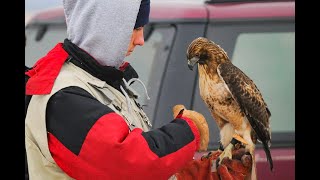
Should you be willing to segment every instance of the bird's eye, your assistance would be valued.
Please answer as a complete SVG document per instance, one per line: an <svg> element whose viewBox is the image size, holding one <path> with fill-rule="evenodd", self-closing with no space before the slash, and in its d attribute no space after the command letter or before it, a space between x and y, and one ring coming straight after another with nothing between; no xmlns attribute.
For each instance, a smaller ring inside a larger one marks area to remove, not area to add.
<svg viewBox="0 0 320 180"><path fill-rule="evenodd" d="M195 55L196 57L200 57L200 53L196 53Z"/></svg>
<svg viewBox="0 0 320 180"><path fill-rule="evenodd" d="M208 54L204 53L202 55L201 53L200 59L204 59L202 60L208 59Z"/></svg>

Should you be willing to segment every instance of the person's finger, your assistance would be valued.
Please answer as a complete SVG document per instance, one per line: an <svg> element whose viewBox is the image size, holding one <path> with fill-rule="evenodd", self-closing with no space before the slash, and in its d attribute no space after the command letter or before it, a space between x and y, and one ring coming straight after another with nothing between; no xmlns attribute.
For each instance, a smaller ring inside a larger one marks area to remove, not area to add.
<svg viewBox="0 0 320 180"><path fill-rule="evenodd" d="M220 180L218 173L219 172L212 172L211 175L211 179L209 180Z"/></svg>
<svg viewBox="0 0 320 180"><path fill-rule="evenodd" d="M230 170L229 171L229 172L233 178L235 180L244 180L246 176L247 175L239 172L237 172Z"/></svg>
<svg viewBox="0 0 320 180"><path fill-rule="evenodd" d="M242 156L241 159L242 164L246 167L250 169L252 166L252 156L250 154L246 154Z"/></svg>
<svg viewBox="0 0 320 180"><path fill-rule="evenodd" d="M234 180L234 179L230 173L229 172L227 166L223 165L225 164L220 164L217 169L217 171L219 175L221 180Z"/></svg>
<svg viewBox="0 0 320 180"><path fill-rule="evenodd" d="M233 150L232 154L232 158L235 159L241 160L242 156L246 153L245 150L245 148L241 148Z"/></svg>
<svg viewBox="0 0 320 180"><path fill-rule="evenodd" d="M223 158L222 163L221 161L221 166L222 164L224 165L229 169L230 169L235 172L237 173L241 173L246 174L248 173L248 167L244 166L242 162L242 161L235 159L232 160L228 158Z"/></svg>

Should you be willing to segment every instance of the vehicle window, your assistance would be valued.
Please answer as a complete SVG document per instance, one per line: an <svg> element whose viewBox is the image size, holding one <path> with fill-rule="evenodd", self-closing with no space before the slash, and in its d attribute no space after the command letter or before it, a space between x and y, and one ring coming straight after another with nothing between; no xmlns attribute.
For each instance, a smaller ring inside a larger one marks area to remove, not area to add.
<svg viewBox="0 0 320 180"><path fill-rule="evenodd" d="M281 33L241 33L236 40L234 53L232 54L233 63L248 75L254 81L261 92L272 114L270 119L272 132L295 132L295 55L294 51L295 47L295 32L283 32Z"/></svg>
<svg viewBox="0 0 320 180"><path fill-rule="evenodd" d="M25 29L27 41L26 39L25 58L25 65L29 67L32 67L35 62L40 58L42 57L59 42L63 42L63 41L67 36L66 30L66 26L62 25L46 25L46 26L38 24L39 25L35 25L29 26Z"/></svg>
<svg viewBox="0 0 320 180"><path fill-rule="evenodd" d="M141 81L145 84L150 98L150 100L147 100L147 96L143 87L139 82L135 82L132 86L137 92L140 96L138 99L140 103L144 106L144 109L148 117L152 119L153 113L156 106L156 100L159 93L159 89L162 76L166 62L168 58L169 52L170 47L172 43L175 31L175 28L171 26L154 26L152 33L148 39L143 46L137 46L132 54L124 59L132 65L137 72ZM157 59L157 61L154 60Z"/></svg>

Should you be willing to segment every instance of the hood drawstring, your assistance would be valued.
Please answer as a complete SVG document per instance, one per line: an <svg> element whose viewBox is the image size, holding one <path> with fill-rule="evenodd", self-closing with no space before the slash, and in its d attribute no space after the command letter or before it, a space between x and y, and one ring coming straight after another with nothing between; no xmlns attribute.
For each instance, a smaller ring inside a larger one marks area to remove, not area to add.
<svg viewBox="0 0 320 180"><path fill-rule="evenodd" d="M149 99L150 101L150 98L148 94L147 89L145 85L140 79L136 78L133 78L131 79L126 83L130 86L133 82L137 81L142 85L145 91L145 93L148 101Z"/></svg>
<svg viewBox="0 0 320 180"><path fill-rule="evenodd" d="M126 89L131 89L130 86L134 81L136 81L140 82L140 83L144 88L147 99L148 100L150 100L150 98L148 94L147 89L143 82L139 79L137 78L133 78L128 81L128 82L123 78L122 80L124 83ZM121 85L120 84L120 88L122 92L126 98L127 104L127 106L129 113L132 113L132 101L130 101L130 98L128 94L125 90L123 86Z"/></svg>

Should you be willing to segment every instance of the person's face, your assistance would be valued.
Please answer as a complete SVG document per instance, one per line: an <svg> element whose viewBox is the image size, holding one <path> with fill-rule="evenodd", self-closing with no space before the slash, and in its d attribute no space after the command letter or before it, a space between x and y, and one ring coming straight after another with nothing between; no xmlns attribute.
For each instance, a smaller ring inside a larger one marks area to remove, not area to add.
<svg viewBox="0 0 320 180"><path fill-rule="evenodd" d="M143 27L139 27L139 28L134 29L131 37L131 42L130 40L129 46L127 51L126 56L128 56L133 52L136 45L138 45L143 46L144 44Z"/></svg>

